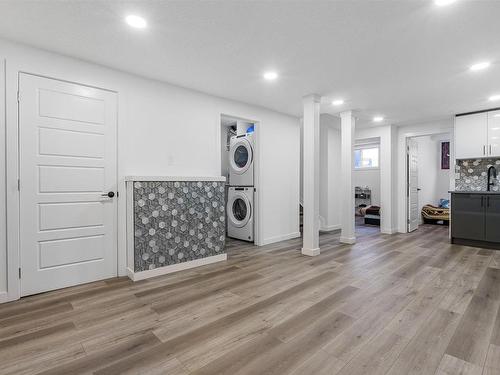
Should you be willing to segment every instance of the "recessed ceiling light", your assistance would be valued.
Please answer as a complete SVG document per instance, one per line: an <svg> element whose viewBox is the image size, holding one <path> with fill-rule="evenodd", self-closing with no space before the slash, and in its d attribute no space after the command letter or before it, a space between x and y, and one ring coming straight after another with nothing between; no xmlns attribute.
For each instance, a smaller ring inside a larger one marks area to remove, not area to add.
<svg viewBox="0 0 500 375"><path fill-rule="evenodd" d="M373 119L374 122L381 122L385 119L381 116L375 116Z"/></svg>
<svg viewBox="0 0 500 375"><path fill-rule="evenodd" d="M487 68L492 64L489 62L478 62L480 63L473 64L470 68L471 71L477 71L482 70Z"/></svg>
<svg viewBox="0 0 500 375"><path fill-rule="evenodd" d="M273 71L267 71L269 72L265 72L263 76L264 78L265 79L270 81L275 80L279 77L278 76L277 72Z"/></svg>
<svg viewBox="0 0 500 375"><path fill-rule="evenodd" d="M444 6L449 5L455 2L457 0L434 0L435 4L439 6Z"/></svg>
<svg viewBox="0 0 500 375"><path fill-rule="evenodd" d="M125 19L126 23L130 26L135 28L142 29L147 27L147 23L145 19L139 16L135 15L128 15Z"/></svg>
<svg viewBox="0 0 500 375"><path fill-rule="evenodd" d="M331 104L335 106L339 106L343 104L344 104L344 100L340 99L336 99L338 100L333 100Z"/></svg>
<svg viewBox="0 0 500 375"><path fill-rule="evenodd" d="M489 100L490 101L496 101L500 100L500 95L494 95L490 97Z"/></svg>

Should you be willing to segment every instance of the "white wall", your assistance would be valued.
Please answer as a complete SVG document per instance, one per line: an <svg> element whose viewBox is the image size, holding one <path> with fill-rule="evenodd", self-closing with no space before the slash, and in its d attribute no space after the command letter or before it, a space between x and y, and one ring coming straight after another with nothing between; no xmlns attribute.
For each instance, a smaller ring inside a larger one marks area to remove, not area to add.
<svg viewBox="0 0 500 375"><path fill-rule="evenodd" d="M340 174L340 164L341 152L340 147L341 143L339 127L340 125L340 119L331 115L323 114L320 118L320 229L326 231L340 228L340 182L339 178Z"/></svg>
<svg viewBox="0 0 500 375"><path fill-rule="evenodd" d="M397 156L396 163L394 170L398 171L395 173L397 181L397 229L399 233L407 233L407 216L406 177L406 138L411 137L448 133L450 136L450 150L452 153L450 160L454 160L453 149L453 118L441 120L425 123L399 127L397 130ZM453 173L449 173L449 187L453 189ZM451 163L451 168L453 168L453 163Z"/></svg>
<svg viewBox="0 0 500 375"><path fill-rule="evenodd" d="M389 234L396 232L395 209L397 203L396 199L395 188L394 160L396 156L396 146L395 139L396 133L393 125L356 129L356 140L365 139L380 138L380 158L379 163L380 167L379 171L380 179L380 196L381 218L381 232Z"/></svg>
<svg viewBox="0 0 500 375"><path fill-rule="evenodd" d="M4 151L0 153L0 302L1 302L7 299L7 275L6 270L7 264L6 241L7 240L6 233L6 193L5 178L6 172L5 165L5 147L2 147ZM5 85L5 62L0 55L0 145L5 146Z"/></svg>
<svg viewBox="0 0 500 375"><path fill-rule="evenodd" d="M340 206L343 198L340 191L340 164L341 158L340 139L340 118L323 114L321 118L321 138L320 161L320 205L321 229L324 230L340 228ZM382 206L381 214L382 224L381 229L382 233L394 233L396 225L396 196L395 191L396 183L392 173L395 169L394 164L396 145L396 134L395 127L390 126L356 129L355 140L370 139L380 139L380 169L367 172L378 175L378 184L376 183L377 177L368 173L366 182L360 185L372 184L376 195L372 203ZM360 177L355 170L354 175L355 181L364 182L356 179ZM324 150L327 146L328 153Z"/></svg>
<svg viewBox="0 0 500 375"><path fill-rule="evenodd" d="M353 174L354 178L354 186L367 187L371 188L371 204L374 205L380 206L380 169L378 168L376 169L365 169L357 170L355 169Z"/></svg>
<svg viewBox="0 0 500 375"><path fill-rule="evenodd" d="M369 187L371 190L371 204L374 205L380 206L380 167L375 169L354 169L353 176L353 180L354 186L365 187ZM379 147L380 152L380 138L368 139L361 139L357 138L355 141L355 145L371 145ZM358 136L360 132L358 129Z"/></svg>
<svg viewBox="0 0 500 375"><path fill-rule="evenodd" d="M392 126L385 126L369 128L358 128L355 135L355 139L380 138L381 149L380 160L380 205L382 209L382 224L381 231L385 233L406 232L406 137L448 133L451 140L450 148L453 153L453 119L437 121L400 127ZM335 184L340 172L340 162L336 171L333 162L329 168L333 181L331 185ZM335 201L338 205L342 198L339 194L331 197L330 204ZM453 175L449 174L449 188L453 188ZM337 155L340 161L340 148ZM321 121L324 122L324 114ZM452 154L451 160L455 159ZM320 197L320 207L322 206Z"/></svg>
<svg viewBox="0 0 500 375"><path fill-rule="evenodd" d="M6 85L7 137L14 139L17 132L17 106L16 97L18 72L22 71L108 89L118 92L119 103L118 114L118 188L121 197L125 197L124 175L194 175L207 176L220 174L220 113L259 121L259 149L261 160L260 170L261 184L259 190L262 210L260 227L262 242L267 243L299 235L298 211L299 191L299 119L261 108L146 79L93 64L32 48L0 40L0 50L7 63ZM7 141L7 186L9 222L14 223L18 220L16 202L17 192L17 146ZM126 245L125 228L125 200L120 198L118 206L119 229L118 240L119 248L124 249ZM16 296L18 264L14 256L9 258L8 268L13 272L8 273L10 299ZM13 225L8 227L9 239L9 254L16 254L18 245ZM6 253L5 245L0 243L0 268ZM0 185L2 190L6 185L5 174L0 173ZM120 270L124 271L126 261L122 258ZM0 218L5 214L5 209L1 206ZM0 233L4 233L5 225L0 228ZM5 275L3 266L0 274Z"/></svg>
<svg viewBox="0 0 500 375"><path fill-rule="evenodd" d="M449 134L424 136L414 138L418 145L418 183L420 190L418 197L419 212L424 204L431 204L437 206L439 203L439 199L443 198L447 199L449 196L449 176L450 170L445 170L441 169L441 141L450 141ZM419 221L422 221L421 216Z"/></svg>

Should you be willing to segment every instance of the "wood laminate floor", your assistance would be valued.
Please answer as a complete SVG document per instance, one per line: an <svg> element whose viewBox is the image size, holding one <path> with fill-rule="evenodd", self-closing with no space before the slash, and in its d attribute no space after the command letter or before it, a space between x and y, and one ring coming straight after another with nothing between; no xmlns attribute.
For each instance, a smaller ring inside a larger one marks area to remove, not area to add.
<svg viewBox="0 0 500 375"><path fill-rule="evenodd" d="M500 252L448 244L447 227L423 226L416 232L405 235L382 235L376 227L359 227L358 243L353 246L338 244L339 233L321 234L321 255L313 258L300 256L301 240L295 239L258 248L238 241L228 241L229 258L227 262L134 283L125 278L112 279L34 296L0 306L0 374L301 374L392 374L485 375L500 374Z"/></svg>

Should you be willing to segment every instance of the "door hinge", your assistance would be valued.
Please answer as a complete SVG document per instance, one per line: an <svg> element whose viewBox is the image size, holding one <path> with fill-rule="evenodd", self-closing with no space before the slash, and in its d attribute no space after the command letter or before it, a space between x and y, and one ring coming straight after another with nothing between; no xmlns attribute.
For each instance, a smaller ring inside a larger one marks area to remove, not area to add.
<svg viewBox="0 0 500 375"><path fill-rule="evenodd" d="M18 89L17 94L17 101L20 102L20 92Z"/></svg>
<svg viewBox="0 0 500 375"><path fill-rule="evenodd" d="M21 269L19 266L18 271L19 279L21 279Z"/></svg>
<svg viewBox="0 0 500 375"><path fill-rule="evenodd" d="M116 195L117 199L119 196L119 192L117 190Z"/></svg>
<svg viewBox="0 0 500 375"><path fill-rule="evenodd" d="M18 179L17 182L17 188L19 192L20 190L20 179Z"/></svg>

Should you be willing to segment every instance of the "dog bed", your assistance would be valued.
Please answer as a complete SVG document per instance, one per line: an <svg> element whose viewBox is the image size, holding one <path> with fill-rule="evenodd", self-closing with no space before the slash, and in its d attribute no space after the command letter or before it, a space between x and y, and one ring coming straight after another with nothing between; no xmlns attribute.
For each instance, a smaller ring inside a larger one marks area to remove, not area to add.
<svg viewBox="0 0 500 375"><path fill-rule="evenodd" d="M423 206L421 212L422 218L424 223L439 224L441 223L447 225L449 222L450 208L438 207L428 204Z"/></svg>

